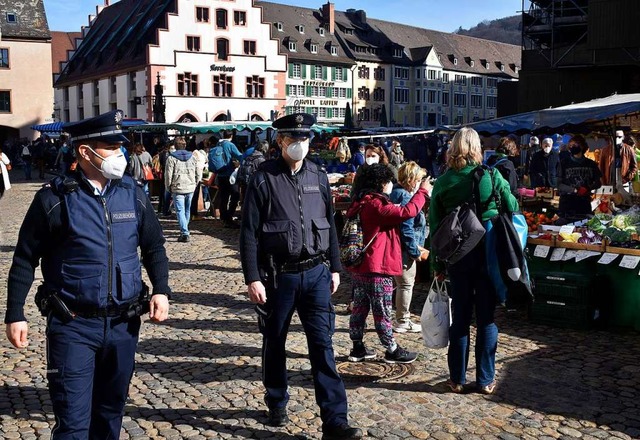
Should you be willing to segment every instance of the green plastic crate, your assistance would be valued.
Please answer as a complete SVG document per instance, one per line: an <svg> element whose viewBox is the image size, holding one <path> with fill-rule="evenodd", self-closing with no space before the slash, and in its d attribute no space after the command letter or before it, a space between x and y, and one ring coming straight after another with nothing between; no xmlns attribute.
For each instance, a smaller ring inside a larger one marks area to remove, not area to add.
<svg viewBox="0 0 640 440"><path fill-rule="evenodd" d="M569 328L584 330L592 327L599 316L599 310L594 301L594 294L598 284L598 279L594 276L587 276L583 274L561 272L550 272L546 274L537 274L533 279L533 287L535 300L530 309L530 318L532 322L556 327Z"/></svg>

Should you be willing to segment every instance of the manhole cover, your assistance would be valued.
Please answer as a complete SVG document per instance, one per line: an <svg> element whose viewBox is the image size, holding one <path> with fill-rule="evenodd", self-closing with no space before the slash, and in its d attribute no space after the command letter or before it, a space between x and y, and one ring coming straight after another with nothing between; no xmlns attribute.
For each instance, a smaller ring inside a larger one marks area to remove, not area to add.
<svg viewBox="0 0 640 440"><path fill-rule="evenodd" d="M344 381L352 383L364 383L393 381L411 374L415 371L412 364L389 364L382 362L342 362L337 365L337 369Z"/></svg>

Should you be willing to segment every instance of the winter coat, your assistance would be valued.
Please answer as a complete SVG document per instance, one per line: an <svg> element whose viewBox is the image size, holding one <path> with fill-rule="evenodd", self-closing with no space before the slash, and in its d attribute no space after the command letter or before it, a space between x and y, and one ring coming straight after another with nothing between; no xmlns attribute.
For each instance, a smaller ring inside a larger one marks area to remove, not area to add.
<svg viewBox="0 0 640 440"><path fill-rule="evenodd" d="M367 250L361 264L355 267L348 268L352 272L362 274L380 274L390 276L402 275L402 251L398 226L405 220L416 217L424 205L427 195L425 190L419 189L409 202L404 206L395 205L385 194L371 193L366 195L359 200L353 201L347 212L347 217L352 217L359 213L363 232L364 243L368 243L375 235L374 240Z"/></svg>
<svg viewBox="0 0 640 440"><path fill-rule="evenodd" d="M177 150L169 155L166 163L165 174L165 188L172 193L181 194L194 193L197 183L202 179L202 168L198 168L198 158L191 153L185 150Z"/></svg>

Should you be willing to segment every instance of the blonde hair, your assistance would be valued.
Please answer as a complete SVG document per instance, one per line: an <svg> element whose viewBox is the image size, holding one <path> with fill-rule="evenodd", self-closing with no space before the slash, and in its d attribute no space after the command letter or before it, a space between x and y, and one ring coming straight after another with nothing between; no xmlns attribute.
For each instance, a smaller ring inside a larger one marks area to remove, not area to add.
<svg viewBox="0 0 640 440"><path fill-rule="evenodd" d="M402 164L398 170L398 180L401 185L405 186L411 181L415 182L419 181L427 175L426 171L422 168L414 161L409 161Z"/></svg>
<svg viewBox="0 0 640 440"><path fill-rule="evenodd" d="M451 146L447 152L447 166L452 169L458 171L470 164L478 164L482 163L481 143L478 133L473 129L469 127L463 127L454 135Z"/></svg>

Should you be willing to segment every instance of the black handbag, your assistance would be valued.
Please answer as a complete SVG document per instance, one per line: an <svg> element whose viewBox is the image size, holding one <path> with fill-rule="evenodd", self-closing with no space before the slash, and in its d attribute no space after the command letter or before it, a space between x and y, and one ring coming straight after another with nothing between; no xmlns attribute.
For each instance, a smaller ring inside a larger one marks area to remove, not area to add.
<svg viewBox="0 0 640 440"><path fill-rule="evenodd" d="M450 265L456 263L477 246L487 232L477 213L482 212L479 206L479 182L484 174L483 167L477 167L473 172L472 196L470 200L458 206L442 219L431 239L432 248L438 260Z"/></svg>

